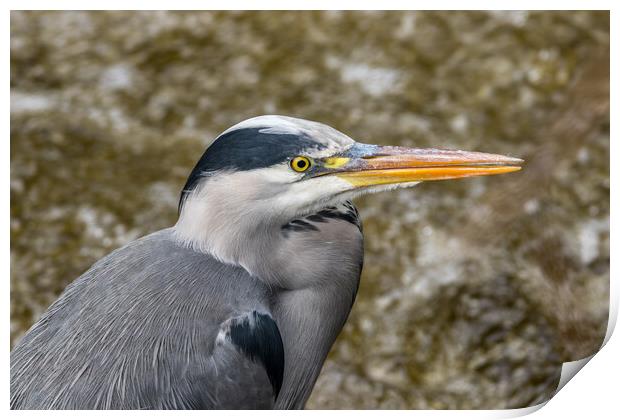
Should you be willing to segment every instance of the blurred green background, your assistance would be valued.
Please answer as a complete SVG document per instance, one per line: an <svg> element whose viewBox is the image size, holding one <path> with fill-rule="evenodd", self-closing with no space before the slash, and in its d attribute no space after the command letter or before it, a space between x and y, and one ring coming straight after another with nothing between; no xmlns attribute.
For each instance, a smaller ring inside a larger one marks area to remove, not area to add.
<svg viewBox="0 0 620 420"><path fill-rule="evenodd" d="M275 113L322 121L363 142L456 148L506 154L527 159L524 171L507 176L422 184L414 189L369 196L357 201L365 225L366 259L359 295L346 327L333 348L307 407L312 408L508 408L528 406L550 398L557 385L561 362L585 357L599 349L606 329L609 294L609 12L11 12L11 338L14 343L72 280L105 254L139 236L175 223L178 196L184 180L207 144L229 126L251 116Z"/></svg>

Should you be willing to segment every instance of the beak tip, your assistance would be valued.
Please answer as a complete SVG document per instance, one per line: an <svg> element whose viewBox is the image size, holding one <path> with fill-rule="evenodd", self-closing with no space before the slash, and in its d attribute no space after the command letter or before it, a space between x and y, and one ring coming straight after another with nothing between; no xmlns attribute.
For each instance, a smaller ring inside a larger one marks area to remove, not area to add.
<svg viewBox="0 0 620 420"><path fill-rule="evenodd" d="M518 165L522 165L524 162L524 160L520 158L512 157L510 156L496 155L499 156L499 163L507 165L513 165L517 166Z"/></svg>
<svg viewBox="0 0 620 420"><path fill-rule="evenodd" d="M521 170L525 162L523 159L519 158L512 157L506 156L502 156L502 160L501 158L498 163L500 167L502 167L511 168L510 172Z"/></svg>

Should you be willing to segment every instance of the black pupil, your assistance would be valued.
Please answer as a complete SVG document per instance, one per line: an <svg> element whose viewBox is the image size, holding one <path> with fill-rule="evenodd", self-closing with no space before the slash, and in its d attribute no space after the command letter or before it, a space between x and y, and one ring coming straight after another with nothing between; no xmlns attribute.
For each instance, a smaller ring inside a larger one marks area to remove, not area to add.
<svg viewBox="0 0 620 420"><path fill-rule="evenodd" d="M297 166L301 169L303 169L306 165L306 161L301 159L297 162Z"/></svg>

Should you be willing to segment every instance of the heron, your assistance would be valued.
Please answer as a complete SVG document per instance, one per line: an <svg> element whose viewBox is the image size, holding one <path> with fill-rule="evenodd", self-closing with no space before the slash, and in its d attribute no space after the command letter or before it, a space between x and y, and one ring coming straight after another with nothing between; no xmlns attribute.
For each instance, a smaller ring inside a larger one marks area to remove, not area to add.
<svg viewBox="0 0 620 420"><path fill-rule="evenodd" d="M519 170L523 160L496 154L455 150L411 148L360 143L328 125L292 117L269 115L244 120L223 132L205 149L181 191L177 224L130 242L101 259L70 284L11 351L11 409L303 409L332 345L346 322L357 294L363 262L363 233L358 211L351 200L358 195L414 186L419 182L508 173Z"/></svg>

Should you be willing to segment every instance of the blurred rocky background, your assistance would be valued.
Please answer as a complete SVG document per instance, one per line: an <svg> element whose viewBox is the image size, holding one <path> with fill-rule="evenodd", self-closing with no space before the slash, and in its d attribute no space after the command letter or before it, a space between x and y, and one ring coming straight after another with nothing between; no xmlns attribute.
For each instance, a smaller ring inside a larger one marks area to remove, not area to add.
<svg viewBox="0 0 620 420"><path fill-rule="evenodd" d="M366 237L366 261L359 295L349 321L331 352L308 406L313 408L515 408L548 400L557 386L561 362L582 358L599 350L607 325L609 286L609 13L603 12L11 12L11 338L14 343L72 280L103 255L135 238L175 223L178 194L190 169L214 136L235 122L260 114L284 114L325 122L363 142L470 149L523 157L528 162L523 172L496 177L424 184L412 189L359 199Z"/></svg>

